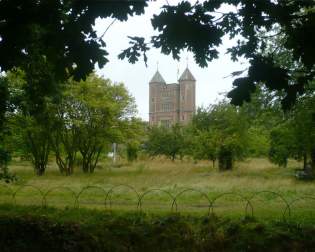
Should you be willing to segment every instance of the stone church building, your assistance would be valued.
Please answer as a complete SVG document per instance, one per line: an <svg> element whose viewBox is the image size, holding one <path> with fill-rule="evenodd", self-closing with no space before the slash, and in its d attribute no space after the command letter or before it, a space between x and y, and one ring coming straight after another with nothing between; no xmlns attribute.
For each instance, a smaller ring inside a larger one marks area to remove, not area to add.
<svg viewBox="0 0 315 252"><path fill-rule="evenodd" d="M149 84L149 121L150 125L161 125L167 127L177 123L183 124L187 124L191 120L193 115L195 112L195 88L196 80L190 71L187 67L180 77L177 83L167 84L161 75L158 70L154 75Z"/></svg>

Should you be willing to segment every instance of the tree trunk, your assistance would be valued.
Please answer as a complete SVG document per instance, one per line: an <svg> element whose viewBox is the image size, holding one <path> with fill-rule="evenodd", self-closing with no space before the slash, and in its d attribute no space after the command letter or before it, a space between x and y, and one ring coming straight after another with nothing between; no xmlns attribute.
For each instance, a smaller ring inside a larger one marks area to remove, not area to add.
<svg viewBox="0 0 315 252"><path fill-rule="evenodd" d="M55 156L57 165L61 174L63 174L65 171L65 165L62 159L63 158L61 158L59 153L55 152Z"/></svg>
<svg viewBox="0 0 315 252"><path fill-rule="evenodd" d="M39 132L40 135L37 135L33 136L33 134L37 134L37 132L33 133L29 131L27 134L29 147L30 147L30 152L32 156L32 159L35 171L38 176L42 176L45 172L46 167L48 162L48 158L50 150L50 146L49 137L48 138L44 138L44 134L46 134L46 132Z"/></svg>
<svg viewBox="0 0 315 252"><path fill-rule="evenodd" d="M35 170L37 175L40 176L44 175L46 167L46 163L39 161L38 161L34 164L35 166Z"/></svg>
<svg viewBox="0 0 315 252"><path fill-rule="evenodd" d="M85 153L84 156L81 152L82 156L82 169L84 173L87 173L89 169L88 170L88 165L87 156Z"/></svg>
<svg viewBox="0 0 315 252"><path fill-rule="evenodd" d="M303 168L305 171L307 164L307 155L306 151L303 155Z"/></svg>
<svg viewBox="0 0 315 252"><path fill-rule="evenodd" d="M223 147L219 152L219 156L218 160L219 164L219 170L222 171L231 170L233 166L233 158L232 160L233 152L228 149Z"/></svg>
<svg viewBox="0 0 315 252"><path fill-rule="evenodd" d="M68 167L69 175L73 174L74 169L74 165L76 156L75 152L74 154L69 156L68 165Z"/></svg>

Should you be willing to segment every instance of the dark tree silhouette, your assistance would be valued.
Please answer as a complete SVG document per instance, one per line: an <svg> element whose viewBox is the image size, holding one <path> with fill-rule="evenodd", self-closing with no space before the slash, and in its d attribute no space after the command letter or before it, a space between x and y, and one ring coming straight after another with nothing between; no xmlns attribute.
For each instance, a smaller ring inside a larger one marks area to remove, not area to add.
<svg viewBox="0 0 315 252"><path fill-rule="evenodd" d="M303 93L310 80L314 79L315 71L314 67L315 57L315 0L266 0L262 1L252 0L208 0L193 4L187 0L183 0L177 5L170 5L172 1L166 1L159 14L152 17L152 24L157 33L151 40L146 42L142 37L131 37L131 47L123 51L118 57L127 58L131 62L136 62L141 55L146 60L145 52L152 47L161 49L162 53L171 55L177 59L181 50L186 49L194 54L195 60L200 66L207 66L208 62L218 57L217 47L221 45L223 36L227 35L231 38L237 39L237 44L227 50L233 60L244 57L250 61L250 68L240 72L248 71L246 77L237 77L233 83L234 89L229 93L232 103L239 105L246 101L250 100L250 95L255 89L257 83L262 82L271 90L283 90L286 95L282 101L283 108L290 108L294 103L298 95ZM25 67L33 56L40 57L47 61L54 72L56 81L63 80L72 75L77 79L83 78L93 70L95 63L101 67L108 62L105 42L98 37L93 28L96 17L105 18L110 17L119 20L128 20L129 16L142 14L150 1L108 0L58 0L54 1L42 0L0 0L0 66L2 71L6 71L16 67ZM292 52L293 60L298 67L291 69L287 67L277 65L272 52L264 53L266 46L265 38L281 34L285 37L284 47ZM225 4L235 7L233 11L221 12L219 8Z"/></svg>
<svg viewBox="0 0 315 252"><path fill-rule="evenodd" d="M131 37L132 47L122 52L119 57L123 58L127 57L130 62L135 62L141 54L145 54L150 46L161 49L162 53L170 54L177 60L182 49L186 49L194 54L195 61L202 67L207 66L208 62L218 57L218 46L222 44L222 38L226 35L237 40L236 45L227 50L233 60L243 57L249 60L249 68L231 74L236 76L247 71L247 76L236 78L233 83L234 88L228 94L233 104L240 105L245 101L249 101L251 93L255 91L257 84L263 82L270 91L281 90L286 94L281 102L284 109L290 109L298 97L304 93L311 80L314 80L315 72L315 45L315 0L280 0L276 1L272 0L259 1L255 0L209 0L194 4L186 0L175 6L165 5L159 15L154 15L152 19L152 25L159 33L147 42L138 37ZM274 58L277 53L277 48L272 52L266 51L268 38L281 35L284 39L283 47L291 53L295 67L278 65ZM233 11L221 12L219 8L225 4L235 7Z"/></svg>

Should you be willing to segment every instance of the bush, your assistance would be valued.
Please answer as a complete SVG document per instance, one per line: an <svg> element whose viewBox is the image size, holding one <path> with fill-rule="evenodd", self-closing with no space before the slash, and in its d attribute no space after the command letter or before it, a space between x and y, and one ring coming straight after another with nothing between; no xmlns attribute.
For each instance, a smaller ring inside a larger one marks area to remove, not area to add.
<svg viewBox="0 0 315 252"><path fill-rule="evenodd" d="M2 180L6 183L14 182L17 181L17 176L14 174L9 173L8 168L7 166L9 161L11 160L11 156L9 152L1 148L0 149L0 181Z"/></svg>
<svg viewBox="0 0 315 252"><path fill-rule="evenodd" d="M2 180L6 183L10 183L18 181L18 176L17 178L16 174L12 174L8 172L0 172L0 181Z"/></svg>
<svg viewBox="0 0 315 252"><path fill-rule="evenodd" d="M126 147L127 159L129 162L133 162L133 161L137 160L138 156L138 153L140 149L140 144L138 142L132 141L134 142L129 142Z"/></svg>
<svg viewBox="0 0 315 252"><path fill-rule="evenodd" d="M246 218L239 220L232 220L214 217L192 217L170 214L158 216L151 216L142 214L130 213L123 214L103 212L94 210L80 209L57 210L52 208L24 207L14 207L10 205L0 205L0 243L1 251L109 251L217 251L313 251L315 244L315 226L303 226L292 223L272 222L261 223L252 218Z"/></svg>
<svg viewBox="0 0 315 252"><path fill-rule="evenodd" d="M0 169L6 170L8 163L11 159L11 156L9 152L2 148L1 147L0 145Z"/></svg>

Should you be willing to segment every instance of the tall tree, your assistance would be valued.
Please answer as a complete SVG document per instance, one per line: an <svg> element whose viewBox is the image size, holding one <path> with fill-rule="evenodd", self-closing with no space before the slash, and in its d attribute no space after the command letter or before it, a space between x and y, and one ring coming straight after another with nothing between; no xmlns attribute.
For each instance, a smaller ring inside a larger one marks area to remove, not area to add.
<svg viewBox="0 0 315 252"><path fill-rule="evenodd" d="M0 173L2 170L5 174L7 172L6 168L9 157L5 147L4 144L4 126L6 118L4 113L0 114L0 162ZM0 96L5 98L4 99L0 100L0 111L6 111L8 106L7 102L9 94L8 89L7 79L2 77L1 79L0 77Z"/></svg>
<svg viewBox="0 0 315 252"><path fill-rule="evenodd" d="M250 121L248 132L249 139L248 140L248 155L258 157L267 157L269 152L270 146L270 134L273 129L283 122L285 115L284 111L281 108L281 94L278 92L271 92L266 89L263 85L258 85L254 93L252 94L251 101L244 103L240 110L245 117L247 121Z"/></svg>
<svg viewBox="0 0 315 252"><path fill-rule="evenodd" d="M105 18L110 17L125 22L130 16L142 14L147 1L95 1L76 0L54 1L41 0L35 1L13 0L0 0L0 72L12 70L15 66L21 69L26 73L27 87L27 95L35 110L39 107L44 97L58 90L58 84L65 82L72 75L76 80L84 78L94 70L95 63L102 67L108 61L106 47L103 37L106 31L106 26L102 36L98 37L94 29L95 19L100 17ZM6 96L0 94L0 104L7 103ZM0 106L0 118L5 112L5 107Z"/></svg>
<svg viewBox="0 0 315 252"><path fill-rule="evenodd" d="M270 154L273 154L277 163L277 157L280 157L280 160L286 158L291 157L304 160L304 168L308 167L307 164L311 159L312 167L315 168L315 155L314 141L313 137L315 133L315 120L314 101L315 81L314 78L309 80L303 88L303 92L299 91L300 95L297 99L297 103L292 106L292 110L284 114L281 119L275 120L279 122L274 131L273 129L271 136L272 143ZM276 64L281 67L291 69L292 78L298 81L299 88L301 89L305 74L309 71L305 67L302 61L296 61L295 58L294 51L287 49L285 45L288 43L288 37L278 32L275 37L265 37L266 48L263 53L268 54L273 53ZM279 91L274 97L273 107L277 109L277 104L283 97L283 92ZM315 9L303 9L301 11L302 15L306 13L313 12ZM279 32L279 26L273 29ZM293 81L290 85L294 85ZM281 134L284 138L280 138Z"/></svg>
<svg viewBox="0 0 315 252"><path fill-rule="evenodd" d="M315 169L314 150L315 152L315 125L314 121L315 109L315 95L302 97L288 116L274 129L271 132L271 137L270 160L281 166L286 166L288 158L294 158L298 160L304 160L303 164L304 170L311 163L312 168Z"/></svg>
<svg viewBox="0 0 315 252"><path fill-rule="evenodd" d="M295 107L292 117L289 122L290 122L295 143L295 148L293 153L296 158L304 159L304 169L309 161L312 165L313 170L315 170L315 96L313 93L311 96L307 96L303 97Z"/></svg>
<svg viewBox="0 0 315 252"><path fill-rule="evenodd" d="M52 90L43 90L45 86L37 84L46 81L53 81L52 74L50 74L46 64L40 64L34 61L32 66L29 66L29 70L34 72L31 74L25 74L25 72L19 69L15 69L10 72L8 72L6 78L8 82L10 98L8 114L10 119L10 125L12 133L22 139L23 144L19 145L25 152L29 154L33 163L35 171L38 175L43 175L45 171L48 161L48 157L51 145L50 146L49 136L52 131L52 126L53 112L51 108L57 98L57 93Z"/></svg>

